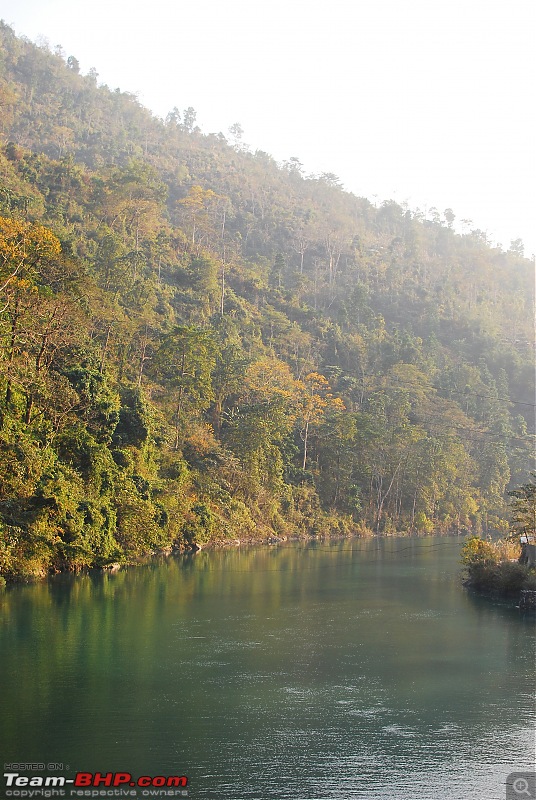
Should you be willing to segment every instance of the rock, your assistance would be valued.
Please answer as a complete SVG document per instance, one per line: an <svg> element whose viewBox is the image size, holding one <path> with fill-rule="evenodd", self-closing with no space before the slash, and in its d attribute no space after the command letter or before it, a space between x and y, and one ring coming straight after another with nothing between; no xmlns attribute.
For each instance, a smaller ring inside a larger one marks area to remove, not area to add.
<svg viewBox="0 0 536 800"><path fill-rule="evenodd" d="M115 562L103 566L102 569L110 572L114 572L118 571L121 567L120 563Z"/></svg>

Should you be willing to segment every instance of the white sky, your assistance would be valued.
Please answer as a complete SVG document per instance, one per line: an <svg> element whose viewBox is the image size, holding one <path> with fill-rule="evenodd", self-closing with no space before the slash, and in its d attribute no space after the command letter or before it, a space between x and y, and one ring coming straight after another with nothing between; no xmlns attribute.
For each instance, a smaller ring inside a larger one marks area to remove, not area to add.
<svg viewBox="0 0 536 800"><path fill-rule="evenodd" d="M100 82L138 94L140 101L161 117L174 107L195 107L203 132L225 132L235 121L243 125L245 142L282 160L297 156L308 172L334 172L348 189L375 202L392 198L416 208L453 208L458 220L469 219L507 249L512 239L523 238L526 256L536 252L535 153L536 0L271 0L263 4L249 0L158 0L137 5L127 0L0 0L0 16L20 34L34 40L40 35L79 59L83 73L95 66Z"/></svg>

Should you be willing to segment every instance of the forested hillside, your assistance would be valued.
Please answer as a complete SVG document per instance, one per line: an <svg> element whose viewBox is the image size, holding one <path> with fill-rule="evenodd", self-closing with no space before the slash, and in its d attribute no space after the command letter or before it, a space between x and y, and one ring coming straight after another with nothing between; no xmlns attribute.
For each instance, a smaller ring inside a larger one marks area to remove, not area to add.
<svg viewBox="0 0 536 800"><path fill-rule="evenodd" d="M137 558L160 549L242 538L331 533L483 529L505 526L507 487L525 483L533 462L534 385L533 270L518 240L507 252L489 245L482 231L454 232L455 211L418 213L389 201L378 207L345 191L335 175L306 176L297 157L279 165L265 152L250 153L241 143L239 125L228 137L200 132L192 108L157 120L130 94L99 85L96 72L81 76L76 58L18 39L5 24L0 25L0 572L11 579Z"/></svg>

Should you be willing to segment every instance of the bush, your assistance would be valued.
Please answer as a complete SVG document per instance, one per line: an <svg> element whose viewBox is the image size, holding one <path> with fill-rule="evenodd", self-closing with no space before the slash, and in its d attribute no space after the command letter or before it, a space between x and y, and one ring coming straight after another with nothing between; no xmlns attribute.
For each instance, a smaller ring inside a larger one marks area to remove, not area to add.
<svg viewBox="0 0 536 800"><path fill-rule="evenodd" d="M536 581L536 575L534 570L514 559L519 556L520 548L516 542L501 540L494 542L484 540L477 536L472 536L465 542L462 552L462 562L465 567L468 585L478 590L495 592L504 595L518 594L521 589L533 588Z"/></svg>
<svg viewBox="0 0 536 800"><path fill-rule="evenodd" d="M499 555L496 547L490 542L486 541L475 535L468 538L465 543L462 549L462 562L468 569L484 566L491 566L497 564L499 559Z"/></svg>
<svg viewBox="0 0 536 800"><path fill-rule="evenodd" d="M191 511L182 529L182 534L185 541L189 546L201 546L207 544L211 539L215 529L216 519L212 511L205 503L197 502L192 506Z"/></svg>
<svg viewBox="0 0 536 800"><path fill-rule="evenodd" d="M506 594L519 592L522 588L527 588L526 583L529 576L529 571L527 567L517 562L504 561L497 566L496 585L499 592Z"/></svg>
<svg viewBox="0 0 536 800"><path fill-rule="evenodd" d="M429 519L425 513L421 511L416 514L414 523L415 525L415 529L420 533L430 533L434 530L435 524Z"/></svg>

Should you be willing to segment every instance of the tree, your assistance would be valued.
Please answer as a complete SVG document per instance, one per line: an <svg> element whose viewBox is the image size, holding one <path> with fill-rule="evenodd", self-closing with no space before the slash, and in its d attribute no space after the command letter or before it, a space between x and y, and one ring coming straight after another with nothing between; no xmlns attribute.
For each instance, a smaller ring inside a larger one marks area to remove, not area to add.
<svg viewBox="0 0 536 800"><path fill-rule="evenodd" d="M244 132L242 126L238 122L229 127L229 132L233 140L234 147L238 150L243 146L241 142Z"/></svg>
<svg viewBox="0 0 536 800"><path fill-rule="evenodd" d="M79 74L80 70L80 68L79 61L72 55L68 57L67 61L67 65L71 70L77 74Z"/></svg>
<svg viewBox="0 0 536 800"><path fill-rule="evenodd" d="M193 326L178 326L163 338L154 359L156 375L173 392L175 428L174 449L179 450L181 430L185 422L184 413L200 412L208 407L213 399L212 376L216 361L216 347L212 333Z"/></svg>
<svg viewBox="0 0 536 800"><path fill-rule="evenodd" d="M213 378L214 402L214 425L217 432L221 429L223 411L225 403L231 395L238 395L243 387L246 370L248 363L238 337L224 343L221 347L217 356Z"/></svg>
<svg viewBox="0 0 536 800"><path fill-rule="evenodd" d="M111 177L110 186L112 190L108 195L105 205L110 225L122 238L122 244L126 251L122 257L130 264L133 279L137 278L138 266L145 261L142 249L143 240L155 240L162 228L161 211L167 195L167 189L153 168L143 161L131 160L126 167L115 170Z"/></svg>
<svg viewBox="0 0 536 800"><path fill-rule="evenodd" d="M519 239L512 240L510 244L509 252L510 252L518 256L523 257L524 255L524 244L521 238L517 238Z"/></svg>
<svg viewBox="0 0 536 800"><path fill-rule="evenodd" d="M197 116L197 113L194 108L190 106L183 111L183 125L185 129L189 134L193 132Z"/></svg>
<svg viewBox="0 0 536 800"><path fill-rule="evenodd" d="M57 258L61 251L61 246L57 237L49 230L41 225L0 217L0 303L3 294L11 282L17 275L27 279L34 278L38 267L44 261Z"/></svg>
<svg viewBox="0 0 536 800"><path fill-rule="evenodd" d="M533 538L536 537L536 480L532 480L530 482L516 489L509 491L508 495L513 498L511 505L514 535L515 536L525 535ZM536 479L536 473L532 473L532 478Z"/></svg>
<svg viewBox="0 0 536 800"><path fill-rule="evenodd" d="M236 402L225 416L224 440L240 460L246 474L242 482L243 495L250 498L257 497L262 486L269 490L275 498L280 492L283 484L283 462L281 447L284 439L290 432L296 418L299 384L294 379L288 365L272 355L260 357L248 365L241 383L241 391L237 393Z"/></svg>
<svg viewBox="0 0 536 800"><path fill-rule="evenodd" d="M35 403L39 398L40 414L54 405L55 386L61 378L62 353L67 350L83 338L83 319L79 308L65 295L54 295L39 289L29 282L15 278L10 287L10 301L4 312L4 320L8 323L3 344L4 354L3 370L6 376L5 411L9 410L15 384L25 397L25 407L23 418L26 425L30 425ZM62 400L60 392L55 400ZM64 395L68 387L63 388Z"/></svg>
<svg viewBox="0 0 536 800"><path fill-rule="evenodd" d="M332 508L356 516L360 508L359 491L354 479L354 471L358 457L356 445L357 431L357 416L346 411L337 409L326 414L322 423L319 427L319 462L321 473L317 483L320 496Z"/></svg>
<svg viewBox="0 0 536 800"><path fill-rule="evenodd" d="M444 216L449 228L452 228L455 218L456 218L454 213L452 209L451 208L447 208L444 212Z"/></svg>
<svg viewBox="0 0 536 800"><path fill-rule="evenodd" d="M320 423L328 410L344 410L344 404L341 399L333 396L329 383L324 376L316 372L311 372L302 381L298 382L300 393L300 409L301 437L304 444L302 466L304 473L307 466L309 436L311 427Z"/></svg>
<svg viewBox="0 0 536 800"><path fill-rule="evenodd" d="M165 125L177 127L181 124L181 114L176 106L166 115L165 121Z"/></svg>
<svg viewBox="0 0 536 800"><path fill-rule="evenodd" d="M182 218L187 222L191 232L191 238L192 248L196 245L198 239L201 235L201 244L208 244L207 238L209 238L211 234L215 235L215 230L212 218L212 214L214 207L221 198L212 189L204 189L198 185L192 185L189 190L187 196L179 200L177 206ZM199 253L199 246L196 252Z"/></svg>
<svg viewBox="0 0 536 800"><path fill-rule="evenodd" d="M0 371L6 375L4 410L9 410L15 383L26 398L23 417L27 426L31 423L35 399L39 396L45 404L56 394L58 400L62 394L55 392L54 386L60 379L53 366L62 350L72 345L80 329L80 310L64 293L54 294L50 287L39 286L45 277L54 282L56 272L62 272L65 278L69 270L65 264L58 270L49 265L59 259L61 248L59 240L45 227L0 217L0 300L4 304L0 311Z"/></svg>

